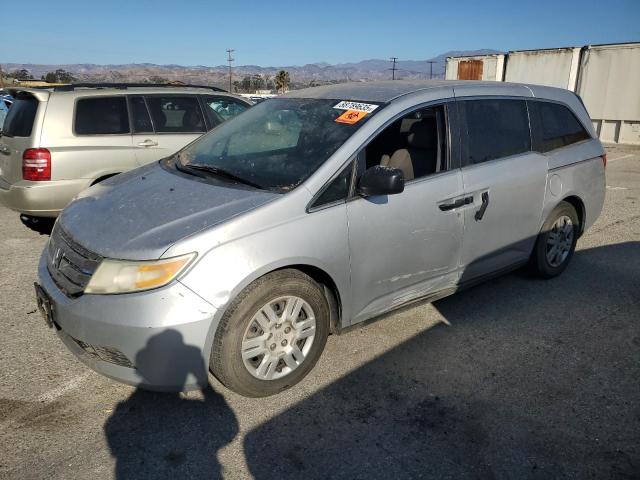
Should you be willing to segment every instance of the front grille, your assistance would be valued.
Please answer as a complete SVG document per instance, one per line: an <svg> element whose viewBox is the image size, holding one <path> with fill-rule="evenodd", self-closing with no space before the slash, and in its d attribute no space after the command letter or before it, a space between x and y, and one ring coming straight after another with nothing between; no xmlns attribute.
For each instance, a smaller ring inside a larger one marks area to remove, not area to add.
<svg viewBox="0 0 640 480"><path fill-rule="evenodd" d="M56 223L50 237L48 245L48 257L47 268L57 286L69 297L76 297L81 295L98 266L102 262L102 257L89 251L72 240L68 234Z"/></svg>

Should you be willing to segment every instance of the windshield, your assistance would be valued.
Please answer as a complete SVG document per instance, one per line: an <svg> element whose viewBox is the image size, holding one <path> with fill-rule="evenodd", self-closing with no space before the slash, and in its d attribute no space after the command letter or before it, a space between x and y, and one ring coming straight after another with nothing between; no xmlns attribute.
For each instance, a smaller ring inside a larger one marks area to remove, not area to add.
<svg viewBox="0 0 640 480"><path fill-rule="evenodd" d="M178 167L209 167L210 171L221 171L266 189L284 192L294 188L305 180L318 168L359 128L376 112L378 105L348 103L351 107L372 110L368 113L356 112L341 107L347 103L340 100L279 98L264 101L225 123L178 153Z"/></svg>

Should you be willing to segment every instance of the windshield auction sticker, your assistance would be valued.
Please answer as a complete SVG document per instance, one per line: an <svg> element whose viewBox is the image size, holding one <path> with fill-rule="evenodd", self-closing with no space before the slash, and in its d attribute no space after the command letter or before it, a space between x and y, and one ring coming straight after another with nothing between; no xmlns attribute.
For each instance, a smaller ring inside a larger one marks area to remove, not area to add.
<svg viewBox="0 0 640 480"><path fill-rule="evenodd" d="M366 116L368 114L365 112L353 110L347 110L334 120L338 123L349 124L354 124Z"/></svg>
<svg viewBox="0 0 640 480"><path fill-rule="evenodd" d="M353 111L366 113L370 113L377 109L379 105L356 102L348 101L342 101L333 107L333 108L341 110Z"/></svg>

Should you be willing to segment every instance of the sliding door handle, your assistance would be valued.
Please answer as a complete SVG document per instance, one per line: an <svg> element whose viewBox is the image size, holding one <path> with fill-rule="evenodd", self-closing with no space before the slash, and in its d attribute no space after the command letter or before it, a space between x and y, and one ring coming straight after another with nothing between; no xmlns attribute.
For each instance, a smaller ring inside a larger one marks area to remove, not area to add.
<svg viewBox="0 0 640 480"><path fill-rule="evenodd" d="M483 192L481 197L482 199L482 203L480 207L476 212L474 217L476 221L480 221L483 217L489 203L489 193L487 192Z"/></svg>

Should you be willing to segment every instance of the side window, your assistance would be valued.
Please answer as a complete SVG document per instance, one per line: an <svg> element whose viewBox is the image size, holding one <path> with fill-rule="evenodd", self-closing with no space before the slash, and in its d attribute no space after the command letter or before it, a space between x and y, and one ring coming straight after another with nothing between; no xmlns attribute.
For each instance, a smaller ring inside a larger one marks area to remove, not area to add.
<svg viewBox="0 0 640 480"><path fill-rule="evenodd" d="M74 129L75 133L79 135L112 134L123 134L130 133L126 99L123 95L116 97L100 97L82 98L77 101L75 114Z"/></svg>
<svg viewBox="0 0 640 480"><path fill-rule="evenodd" d="M537 109L539 126L539 148L541 152L546 152L591 138L589 134L570 109L563 105L552 103L537 101L533 101L528 103L533 109Z"/></svg>
<svg viewBox="0 0 640 480"><path fill-rule="evenodd" d="M133 133L153 133L153 125L151 125L151 118L147 109L147 105L144 101L144 97L129 97L129 103L131 110L131 117L133 124Z"/></svg>
<svg viewBox="0 0 640 480"><path fill-rule="evenodd" d="M463 164L475 164L530 151L531 147L530 132L526 102L522 100L498 99L489 99L485 100L467 100L459 102L461 114L465 120L467 135L466 147L463 152Z"/></svg>
<svg viewBox="0 0 640 480"><path fill-rule="evenodd" d="M353 168L353 162L350 162L342 171L325 189L316 200L311 208L316 208L325 205L344 200L347 198L351 181L351 177Z"/></svg>
<svg viewBox="0 0 640 480"><path fill-rule="evenodd" d="M152 117L156 132L171 133L186 133L205 132L205 127L204 121L197 98L194 96L159 96L151 95L146 97L147 103Z"/></svg>
<svg viewBox="0 0 640 480"><path fill-rule="evenodd" d="M214 127L223 122L241 113L249 107L249 106L235 99L227 97L208 96L204 96L203 99L205 103L209 108L207 112L212 125Z"/></svg>
<svg viewBox="0 0 640 480"><path fill-rule="evenodd" d="M447 140L445 114L445 107L441 105L418 110L394 122L386 128L371 141L365 149L365 169L378 164L403 170L405 180L409 181L442 171L447 169Z"/></svg>

